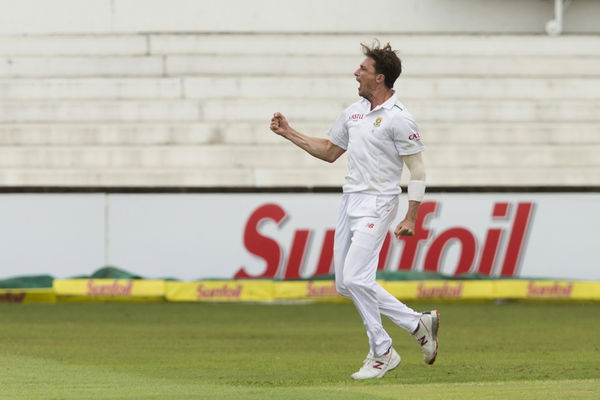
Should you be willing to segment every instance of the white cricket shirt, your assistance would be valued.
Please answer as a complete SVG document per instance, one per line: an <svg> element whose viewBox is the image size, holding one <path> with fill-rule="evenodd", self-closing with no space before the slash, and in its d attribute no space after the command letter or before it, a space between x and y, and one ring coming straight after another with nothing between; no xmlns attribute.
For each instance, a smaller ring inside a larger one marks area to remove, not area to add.
<svg viewBox="0 0 600 400"><path fill-rule="evenodd" d="M372 194L395 195L401 193L399 182L404 164L402 157L420 152L424 149L416 122L405 106L398 102L394 93L388 100L371 111L369 101L363 98L350 106L340 115L330 130L329 135L331 142L347 151L348 165L343 192L348 193L358 192Z"/></svg>

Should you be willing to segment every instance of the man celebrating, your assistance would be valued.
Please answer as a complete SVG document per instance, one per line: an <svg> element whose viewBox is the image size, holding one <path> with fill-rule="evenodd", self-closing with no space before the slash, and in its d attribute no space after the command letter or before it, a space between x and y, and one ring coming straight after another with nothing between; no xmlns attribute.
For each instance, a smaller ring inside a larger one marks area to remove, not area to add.
<svg viewBox="0 0 600 400"><path fill-rule="evenodd" d="M437 356L438 342L439 312L417 313L382 288L375 280L379 253L390 225L395 218L398 208L398 195L402 192L398 184L405 163L411 176L408 186L408 212L395 229L395 236L410 236L414 234L417 213L425 191L425 172L421 154L424 149L417 125L405 106L397 101L393 85L401 72L401 61L389 43L382 48L377 41L371 47L361 44L365 57L354 75L359 84L358 93L361 99L347 108L338 118L330 130L328 139L307 136L293 129L282 113L274 113L269 129L287 139L313 156L328 162L335 162L346 150L348 154L348 167L340 211L336 225L334 244L334 257L336 288L340 295L352 299L366 327L370 350L360 370L351 376L355 379L380 378L399 365L401 358L392 346L392 340L382 326L381 314L390 318L393 322L413 335L422 349L426 364L433 364Z"/></svg>

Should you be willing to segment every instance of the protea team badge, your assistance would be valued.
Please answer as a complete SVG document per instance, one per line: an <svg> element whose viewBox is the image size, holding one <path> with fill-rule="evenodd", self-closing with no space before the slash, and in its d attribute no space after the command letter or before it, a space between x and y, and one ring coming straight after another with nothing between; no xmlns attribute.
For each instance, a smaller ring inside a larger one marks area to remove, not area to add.
<svg viewBox="0 0 600 400"><path fill-rule="evenodd" d="M382 119L381 117L378 117L375 121L373 125L376 127L379 127L381 125Z"/></svg>

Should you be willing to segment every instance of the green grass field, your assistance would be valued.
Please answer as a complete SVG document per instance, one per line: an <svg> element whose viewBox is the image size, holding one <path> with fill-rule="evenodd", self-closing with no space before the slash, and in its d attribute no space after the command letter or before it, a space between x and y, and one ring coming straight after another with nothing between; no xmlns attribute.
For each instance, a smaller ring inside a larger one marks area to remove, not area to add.
<svg viewBox="0 0 600 400"><path fill-rule="evenodd" d="M422 362L420 349L407 333L386 321L386 325L403 360L399 368L379 380L356 382L348 378L359 367L368 349L362 324L352 304L313 304L299 305L131 303L63 303L54 305L0 305L0 399L345 399L464 399L600 399L600 304L414 304L415 309L426 310L434 307L441 311L440 350L436 365L428 366Z"/></svg>

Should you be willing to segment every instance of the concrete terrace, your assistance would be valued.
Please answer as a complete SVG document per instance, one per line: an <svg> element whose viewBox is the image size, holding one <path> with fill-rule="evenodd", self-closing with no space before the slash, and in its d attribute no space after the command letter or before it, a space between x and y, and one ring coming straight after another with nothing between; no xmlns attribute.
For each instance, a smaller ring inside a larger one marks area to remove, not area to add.
<svg viewBox="0 0 600 400"><path fill-rule="evenodd" d="M1 35L0 40L0 186L222 186L261 187L294 186L340 186L344 180L345 160L330 165L312 158L267 130L272 112L282 111L296 128L314 136L324 136L340 111L356 99L356 83L351 75L361 59L359 42L369 41L374 35L361 34L284 33L169 33ZM566 35L555 37L531 34L378 34L401 52L405 70L395 86L400 99L415 115L426 143L429 186L479 186L600 185L600 35Z"/></svg>

